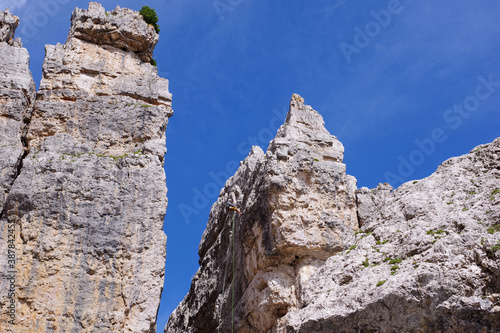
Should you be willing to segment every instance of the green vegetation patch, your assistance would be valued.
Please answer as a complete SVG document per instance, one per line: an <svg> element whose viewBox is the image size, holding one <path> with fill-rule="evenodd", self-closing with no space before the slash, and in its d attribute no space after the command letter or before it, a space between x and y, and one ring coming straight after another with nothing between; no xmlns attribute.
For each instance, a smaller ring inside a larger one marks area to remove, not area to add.
<svg viewBox="0 0 500 333"><path fill-rule="evenodd" d="M487 232L491 234L495 234L493 233L500 231L500 224L496 224L498 225L495 225L487 229Z"/></svg>
<svg viewBox="0 0 500 333"><path fill-rule="evenodd" d="M378 287L383 285L386 281L387 280L380 280L382 281L378 281L376 285Z"/></svg>
<svg viewBox="0 0 500 333"><path fill-rule="evenodd" d="M154 9L151 8L147 6L143 6L139 12L142 16L145 22L152 25L157 33L161 32L160 31L159 25L157 24L158 20L158 17Z"/></svg>
<svg viewBox="0 0 500 333"><path fill-rule="evenodd" d="M499 250L500 250L500 241L499 243L495 245L492 247L492 251L495 252Z"/></svg>
<svg viewBox="0 0 500 333"><path fill-rule="evenodd" d="M427 231L427 235L431 235L442 234L444 233L444 231L440 229L438 230L429 230Z"/></svg>
<svg viewBox="0 0 500 333"><path fill-rule="evenodd" d="M369 265L369 260L367 257L362 263L364 267L368 267Z"/></svg>
<svg viewBox="0 0 500 333"><path fill-rule="evenodd" d="M401 263L402 261L402 259L398 257L398 258L393 259L389 260L389 264L393 265L394 264Z"/></svg>

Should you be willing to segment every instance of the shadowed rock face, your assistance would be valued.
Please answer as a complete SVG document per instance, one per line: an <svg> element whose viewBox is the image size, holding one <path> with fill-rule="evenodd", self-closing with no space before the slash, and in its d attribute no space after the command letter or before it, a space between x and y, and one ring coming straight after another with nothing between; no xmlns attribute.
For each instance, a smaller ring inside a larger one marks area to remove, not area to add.
<svg viewBox="0 0 500 333"><path fill-rule="evenodd" d="M157 68L139 58L141 52L152 52L158 36L150 39L149 28L136 11L120 9L111 12L109 21L95 19L97 14L108 17L100 5L91 2L88 11L77 9L72 16L72 27L66 43L46 47L43 76L32 113L21 109L13 117L9 114L13 109L2 106L2 118L30 125L24 136L28 150L11 188L6 190L6 199L0 221L3 233L7 223L16 223L16 267L17 303L15 332L155 332L157 312L163 284L166 237L162 230L167 203L163 157L165 153L165 129L172 112L168 81L157 76ZM19 105L30 105L29 90L23 87L32 87L25 58L1 57L2 62L24 60L19 65L24 86L16 90L1 90L13 95ZM21 152L23 138L11 143ZM118 32L111 43L105 42L113 30ZM148 47L137 46L144 38ZM99 33L92 38L86 38L90 32ZM0 53L5 48L14 48L0 44ZM18 78L8 73L12 82ZM16 125L19 129L22 137L22 125Z"/></svg>
<svg viewBox="0 0 500 333"><path fill-rule="evenodd" d="M234 331L239 332L453 332L500 332L500 150L500 138L489 144L479 146L466 155L445 161L434 174L424 179L407 183L395 190L388 184L381 184L375 189L362 188L355 191L355 178L345 175L345 167L342 163L343 149L341 143L324 129L321 117L297 95L293 95L286 121L265 153L255 146L234 175L227 181L211 211L199 248L200 268L193 279L190 291L170 317L164 332L228 332L231 328L234 308ZM227 209L225 204L233 195L244 214L240 216ZM231 241L235 238L234 307L232 301L232 256ZM232 217L236 217L233 236Z"/></svg>
<svg viewBox="0 0 500 333"><path fill-rule="evenodd" d="M289 311L302 306L301 291L303 284L328 257L345 247L344 240L357 229L357 221L355 199L355 178L345 174L342 144L326 130L321 116L303 101L299 95L293 95L287 119L265 154L259 147L254 147L234 176L227 181L217 201L212 207L207 227L199 247L200 267L193 280L190 292L171 316L165 332L227 332L231 326L232 278L231 225L234 217L235 225L235 304L235 329L239 332L267 332ZM227 209L226 202L233 194L242 212L242 217Z"/></svg>

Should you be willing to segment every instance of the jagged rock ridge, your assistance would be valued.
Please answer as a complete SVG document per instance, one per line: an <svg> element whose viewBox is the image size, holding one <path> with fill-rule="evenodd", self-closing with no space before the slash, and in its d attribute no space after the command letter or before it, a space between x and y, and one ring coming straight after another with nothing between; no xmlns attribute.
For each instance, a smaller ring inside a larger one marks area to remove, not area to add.
<svg viewBox="0 0 500 333"><path fill-rule="evenodd" d="M168 81L157 76L157 69L148 62L158 39L157 33L142 20L137 12L119 8L107 13L98 3L90 3L88 10L76 9L72 16L72 26L65 45L47 46L42 79L34 107L29 108L30 90L26 88L25 99L17 98L15 103L26 104L26 112L19 108L14 116L9 116L10 108L1 106L2 119L10 118L30 126L24 135L28 153L24 158L11 188L6 190L6 198L0 222L4 234L6 223L16 223L16 269L17 301L15 330L21 332L155 332L157 313L163 284L166 237L162 230L167 203L163 157L165 153L165 129L172 112ZM13 51L13 47L0 43L0 50L6 49L24 56L1 61L18 62L25 83L31 78L27 69L27 54L25 50ZM12 143L20 151L23 138ZM15 82L17 75L7 73L8 80ZM3 96L10 91L2 87ZM31 82L23 86L35 87Z"/></svg>
<svg viewBox="0 0 500 333"><path fill-rule="evenodd" d="M234 332L496 332L500 331L500 205L500 138L490 144L477 147L469 154L445 161L434 174L422 180L409 182L393 191L389 184L381 184L375 189L355 189L356 179L346 175L342 162L343 146L324 129L321 117L294 94L286 121L265 153L255 146L234 176L227 181L211 211L199 248L200 268L193 279L190 291L170 317L164 332L229 332L232 324L232 271L224 268L232 262L231 245L232 212L225 205L234 193L244 214L236 218Z"/></svg>
<svg viewBox="0 0 500 333"><path fill-rule="evenodd" d="M360 230L348 242L352 248L332 257L308 280L303 289L303 309L286 314L284 332L488 332L500 332L500 167L500 137L493 142L476 147L468 154L445 161L434 174L422 180L407 182L394 191L388 184L381 184L375 189L360 188L357 192L358 214L360 218Z"/></svg>
<svg viewBox="0 0 500 333"><path fill-rule="evenodd" d="M233 193L243 214L235 219L235 260L236 264L235 281L235 330L241 332L265 332L271 330L279 319L289 311L301 306L301 291L304 282L327 258L345 247L344 240L358 228L355 200L356 180L345 173L342 144L324 128L322 117L298 96L293 95L286 121L265 153L258 147L254 147L234 176L227 181L218 200L212 207L206 229L199 247L200 267L193 280L190 292L171 316L165 332L228 332L231 326L231 288L223 288L231 285L232 272L224 267L232 260L230 248L232 212L227 209L226 203Z"/></svg>

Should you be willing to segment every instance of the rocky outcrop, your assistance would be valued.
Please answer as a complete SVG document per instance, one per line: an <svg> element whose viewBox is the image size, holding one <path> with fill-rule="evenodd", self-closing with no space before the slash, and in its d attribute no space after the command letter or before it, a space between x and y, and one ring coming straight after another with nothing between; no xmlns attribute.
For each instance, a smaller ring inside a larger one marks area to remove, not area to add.
<svg viewBox="0 0 500 333"><path fill-rule="evenodd" d="M73 13L71 18L72 24L69 34L68 39L77 38L95 44L103 46L108 45L127 51L136 53L142 60L147 62L152 59L153 51L159 39L159 36L152 25L148 25L139 13L130 9L117 7L112 11L106 12L104 8L98 3L90 2L88 10L77 8Z"/></svg>
<svg viewBox="0 0 500 333"><path fill-rule="evenodd" d="M19 173L22 166L22 162L27 152L26 143L26 137L27 127L32 113L35 96L35 85L29 69L29 56L27 50L19 46L19 42L13 43L14 32L20 20L7 11L0 13L0 322L2 327L7 321L7 307L10 303L8 298L10 286L9 273L14 267L9 266L9 245L14 242L13 238L14 234L13 225L8 225L3 217L5 201L15 180Z"/></svg>
<svg viewBox="0 0 500 333"><path fill-rule="evenodd" d="M345 241L358 227L355 198L356 180L345 173L342 144L326 130L321 116L303 101L299 95L293 95L286 121L265 153L259 147L254 147L234 176L227 181L216 203L212 206L207 227L199 247L200 267L193 280L189 293L171 316L164 332L225 332L230 331L234 307L234 327L237 332L266 332L271 330L287 312L302 307L302 285L328 257L346 247ZM227 207L227 201L233 197L232 201L243 212L241 216ZM234 271L232 265L234 239ZM234 305L232 283L234 278Z"/></svg>
<svg viewBox="0 0 500 333"><path fill-rule="evenodd" d="M190 291L170 317L164 332L229 332L233 324L236 332L500 332L500 161L500 138L489 144L477 147L469 154L446 161L428 178L407 183L395 190L388 184L381 184L375 189L362 188L355 191L355 179L345 174L342 145L324 129L321 116L294 94L286 121L265 153L255 146L234 176L227 181L210 213L208 224L199 247L200 267L193 280ZM229 199L244 212L241 217L226 206Z"/></svg>
<svg viewBox="0 0 500 333"><path fill-rule="evenodd" d="M165 129L172 112L168 81L157 76L157 69L149 63L146 54L151 54L158 37L135 12L118 8L107 14L99 4L91 3L88 10L75 9L68 39L64 45L47 46L42 78L26 139L29 152L22 162L22 167L7 195L1 223L16 226L16 332L155 332L157 312L163 285L166 237L162 230L167 203L163 157L165 153Z"/></svg>
<svg viewBox="0 0 500 333"><path fill-rule="evenodd" d="M29 56L27 50L21 47L9 45L8 41L12 41L18 24L19 18L6 11L0 13L0 143L0 211L2 211L6 197L21 165L22 159L26 149L25 139L27 130L27 126L30 120L35 98L35 85L29 69Z"/></svg>
<svg viewBox="0 0 500 333"><path fill-rule="evenodd" d="M15 34L15 30L16 30L19 24L19 18L11 14L8 9L5 11L0 13L0 42L4 43L4 42L11 46L16 45L14 46L22 47L20 39L14 39Z"/></svg>
<svg viewBox="0 0 500 333"><path fill-rule="evenodd" d="M406 183L394 191L388 184L381 184L375 189L360 188L357 193L361 229L350 242L350 248L332 257L305 283L302 294L304 308L287 314L284 332L495 332L500 330L500 137L492 143L477 147L468 154L445 161L434 174L424 179Z"/></svg>

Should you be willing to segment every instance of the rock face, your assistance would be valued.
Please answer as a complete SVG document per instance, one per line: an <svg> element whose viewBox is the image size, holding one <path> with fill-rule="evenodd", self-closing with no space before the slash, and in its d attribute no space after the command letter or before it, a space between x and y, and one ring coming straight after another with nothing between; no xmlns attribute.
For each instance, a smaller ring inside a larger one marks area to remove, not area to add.
<svg viewBox="0 0 500 333"><path fill-rule="evenodd" d="M107 14L99 4L91 3L88 10L74 10L69 38L64 45L47 46L42 79L31 118L26 139L29 152L22 162L22 167L7 195L0 222L4 231L6 224L16 224L16 272L17 300L15 332L155 332L157 312L163 285L166 237L162 230L167 203L163 157L165 153L165 129L172 112L168 81L157 76L157 68L148 63L146 54L151 54L158 38L136 12L118 8ZM30 116L21 114L0 119L22 119ZM19 67L27 73L27 54ZM25 104L29 105L29 90L25 90ZM7 114L9 109L2 106L2 113ZM22 145L16 142L17 149L22 151Z"/></svg>
<svg viewBox="0 0 500 333"><path fill-rule="evenodd" d="M26 49L16 46L12 46L7 42L12 41L19 19L7 11L0 13L0 314L0 326L4 324L6 308L8 301L7 297L9 292L9 267L8 248L9 240L13 242L13 232L13 228L8 229L6 221L3 217L4 204L13 183L19 173L22 166L22 162L27 152L26 143L26 132L31 116L35 99L35 85L29 69L29 56ZM12 233L9 239L10 229Z"/></svg>
<svg viewBox="0 0 500 333"><path fill-rule="evenodd" d="M164 332L226 332L230 330L232 319L232 293L231 282L234 277L234 329L239 332L266 332L272 330L287 312L301 307L303 284L328 257L346 247L344 240L358 228L355 194L356 180L345 173L342 144L324 128L322 117L302 100L301 96L293 95L286 121L265 153L258 147L254 147L234 176L227 181L218 200L212 207L207 227L199 247L200 267L193 280L190 292L171 316ZM227 208L226 203L231 197L243 213L242 217ZM231 245L234 239L235 270L233 276Z"/></svg>
<svg viewBox="0 0 500 333"><path fill-rule="evenodd" d="M6 41L12 41L19 19L8 12L0 12L0 131L0 211L2 210L5 199L18 172L25 150L25 141L27 126L30 120L35 98L35 85L29 69L29 56L26 49L9 45Z"/></svg>
<svg viewBox="0 0 500 333"><path fill-rule="evenodd" d="M477 147L468 154L445 161L434 174L424 179L406 183L392 192L391 186L381 184L375 189L360 188L357 192L360 230L349 242L353 248L331 257L305 284L303 291L303 309L286 314L284 332L495 332L500 330L500 137L492 143Z"/></svg>
<svg viewBox="0 0 500 333"><path fill-rule="evenodd" d="M72 15L72 24L68 39L77 38L98 45L109 45L127 51L137 53L142 60L147 62L151 60L154 48L158 41L159 37L154 28L146 23L142 17L138 12L128 9L118 7L112 11L106 12L104 8L98 3L90 2L88 10L77 8Z"/></svg>
<svg viewBox="0 0 500 333"><path fill-rule="evenodd" d="M170 317L164 332L229 332L234 321L234 332L500 332L500 138L490 144L477 147L469 154L446 161L428 178L407 183L395 190L388 184L381 184L375 189L355 189L355 179L345 174L342 145L324 129L321 116L294 94L286 121L265 154L255 146L234 176L227 181L211 211L206 229L199 247L200 267L193 280L190 291ZM225 205L230 198L244 214L240 216ZM233 236L234 240L234 272L233 267ZM234 277L234 305L232 285Z"/></svg>
<svg viewBox="0 0 500 333"><path fill-rule="evenodd" d="M20 46L20 39L14 40L15 32L19 24L19 18L11 14L8 9L4 12L0 12L0 42L5 42L11 46L15 44L16 46Z"/></svg>

